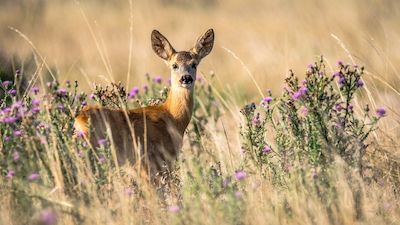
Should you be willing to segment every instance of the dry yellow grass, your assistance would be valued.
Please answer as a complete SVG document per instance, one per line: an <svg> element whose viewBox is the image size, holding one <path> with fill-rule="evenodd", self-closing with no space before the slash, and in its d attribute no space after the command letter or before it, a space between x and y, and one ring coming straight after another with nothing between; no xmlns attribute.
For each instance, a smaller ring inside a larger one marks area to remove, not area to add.
<svg viewBox="0 0 400 225"><path fill-rule="evenodd" d="M0 50L9 55L16 54L24 57L32 52L31 46L18 34L8 27L16 28L29 38L48 64L55 67L61 80L79 80L86 90L90 90L91 82L106 83L104 77L125 83L127 88L144 83L144 73L160 74L167 79L169 71L151 50L150 39L151 30L156 29L167 35L172 43L177 43L176 49L188 49L196 37L210 27L216 31L216 43L213 51L199 68L206 78L211 70L216 74L216 86L223 95L231 95L227 99L228 113L222 119L228 134L229 142L223 133L214 131L218 125L210 124L211 140L206 140L205 146L213 146L205 149L218 156L226 171L233 173L234 165L240 161L238 140L239 108L243 102L257 101L260 97L256 87L251 78L253 76L263 92L268 88L281 92L283 80L290 68L300 74L304 72L305 66L322 54L327 60L332 74L336 67L336 60L343 60L366 66L367 73L365 77L366 90L358 101L371 103L372 109L382 105L388 107L388 116L381 121L379 132L374 133L382 142L376 144L384 148L396 157L400 157L400 113L398 109L400 105L400 1L354 0L321 1L315 0L294 1L232 0L227 1L217 0L190 1L186 0L97 1L62 1L6 0L0 2ZM291 205L296 205L293 210L293 217L287 219L281 194L268 183L262 183L259 188L248 194L244 220L249 224L329 224L325 213L319 213L320 202L307 199L308 195L294 188L284 193ZM96 201L89 207L79 206L76 210L87 217L86 224L125 224L150 223L157 224L180 223L175 217L159 208L154 193L148 193L147 202L138 202L123 195L125 181L117 180L115 186L120 188L121 193L112 193L107 206ZM366 224L397 223L398 203L392 196L374 186L365 189ZM205 206L192 206L198 210L188 213L188 220L205 219L198 224L224 224L222 215L215 213L218 209L209 196L200 196ZM343 207L334 215L343 224L354 224L353 209L348 200L351 193L341 177L337 184L342 187L339 198ZM390 202L389 215L383 222L372 213L383 209L383 202ZM44 195L58 202L68 201L62 193L49 194L49 190L43 190ZM0 214L5 222L10 222L7 212L8 206L3 206ZM192 165L183 165L181 174L183 178L186 170L195 170ZM114 221L110 208L118 213L120 220ZM307 213L315 213L315 221L308 221ZM387 163L386 158L376 158L377 163ZM61 224L72 224L67 215ZM186 158L195 157L186 151ZM252 183L248 181L247 187L250 191ZM42 9L36 2L43 2ZM203 155L205 161L211 159ZM276 204L283 208L275 208Z"/></svg>

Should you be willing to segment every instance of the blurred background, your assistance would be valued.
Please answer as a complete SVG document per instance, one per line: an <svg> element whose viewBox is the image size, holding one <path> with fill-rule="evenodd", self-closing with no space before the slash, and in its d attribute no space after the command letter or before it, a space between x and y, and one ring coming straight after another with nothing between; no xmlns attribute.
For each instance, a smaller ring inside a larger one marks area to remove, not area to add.
<svg viewBox="0 0 400 225"><path fill-rule="evenodd" d="M263 91L269 88L275 91L281 90L283 81L290 68L298 74L304 74L307 65L315 61L319 55L323 55L329 63L328 72L334 72L337 60L364 65L369 73L365 77L368 86L379 91L381 100L390 105L391 100L398 98L400 62L400 0L340 0L332 1L310 0L295 1L289 0L280 1L264 0L195 0L117 0L113 1L101 0L0 0L0 54L3 62L9 60L27 62L25 74L30 66L34 70L41 64L41 60L33 54L33 46L61 81L78 79L84 89L88 89L91 82L106 83L104 77L125 83L129 89L135 85L141 85L145 80L144 74L160 75L167 80L170 71L151 49L150 34L153 29L157 29L166 36L177 50L186 50L193 46L197 38L209 28L214 28L216 33L216 42L213 52L204 60L198 70L207 78L212 70L216 75L216 85L222 88L229 88L247 101L256 97L257 90L248 74L252 74ZM25 34L25 38L10 28L14 28Z"/></svg>

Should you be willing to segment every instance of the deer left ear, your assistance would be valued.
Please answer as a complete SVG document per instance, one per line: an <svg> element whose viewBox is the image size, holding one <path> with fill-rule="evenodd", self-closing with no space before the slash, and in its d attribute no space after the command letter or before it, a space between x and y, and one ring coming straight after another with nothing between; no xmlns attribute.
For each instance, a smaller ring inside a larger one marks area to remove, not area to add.
<svg viewBox="0 0 400 225"><path fill-rule="evenodd" d="M197 54L200 59L201 59L208 55L211 51L213 47L214 41L214 33L213 29L210 29L206 31L206 33L201 36L198 40L195 46L192 50L193 52Z"/></svg>

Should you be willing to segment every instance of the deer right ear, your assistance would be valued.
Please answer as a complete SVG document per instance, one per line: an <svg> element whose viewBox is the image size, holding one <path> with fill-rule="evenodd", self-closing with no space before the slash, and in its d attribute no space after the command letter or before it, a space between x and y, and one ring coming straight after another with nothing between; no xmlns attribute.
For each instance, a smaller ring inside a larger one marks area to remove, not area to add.
<svg viewBox="0 0 400 225"><path fill-rule="evenodd" d="M151 34L151 37L152 47L154 51L157 55L165 60L169 60L171 57L175 52L174 48L172 46L169 42L159 31L155 30L153 30Z"/></svg>

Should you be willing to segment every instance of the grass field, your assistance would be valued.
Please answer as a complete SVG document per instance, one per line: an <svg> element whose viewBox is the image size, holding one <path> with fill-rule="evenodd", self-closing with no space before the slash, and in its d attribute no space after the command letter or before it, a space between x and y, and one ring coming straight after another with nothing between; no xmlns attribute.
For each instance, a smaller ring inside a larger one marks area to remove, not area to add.
<svg viewBox="0 0 400 225"><path fill-rule="evenodd" d="M400 178L400 100L400 3L394 0L378 1L315 1L209 0L195 1L183 0L117 1L89 0L83 1L5 0L0 2L0 197L0 224L302 224L400 224L399 192ZM174 171L168 175L175 181L155 189L139 176L135 167L118 167L111 158L112 152L108 142L98 149L92 149L73 134L72 122L77 112L86 104L121 105L116 98L104 103L98 88L120 81L127 91L137 86L141 90L137 96L129 97L115 89L110 92L120 95L129 108L146 105L154 98L164 98L168 85L169 70L151 49L150 32L158 28L178 50L189 49L208 28L215 29L216 39L213 52L198 66L202 81L197 81L195 112L186 134L182 150ZM163 79L160 84L154 78L159 76Z"/></svg>

